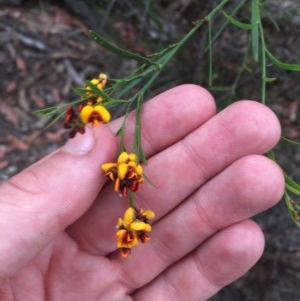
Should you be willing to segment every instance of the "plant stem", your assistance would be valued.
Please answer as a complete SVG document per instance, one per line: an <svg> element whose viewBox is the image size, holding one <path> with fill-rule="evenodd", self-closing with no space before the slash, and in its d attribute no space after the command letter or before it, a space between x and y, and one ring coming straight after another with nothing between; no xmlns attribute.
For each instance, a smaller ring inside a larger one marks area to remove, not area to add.
<svg viewBox="0 0 300 301"><path fill-rule="evenodd" d="M267 70L266 57L266 45L265 40L263 27L261 19L259 4L260 3L256 3L257 7L258 17L258 24L260 39L262 52L261 50L262 69L261 80L262 80L261 95L261 100L262 104L266 105L266 87L267 77L267 73L266 68Z"/></svg>
<svg viewBox="0 0 300 301"><path fill-rule="evenodd" d="M202 25L204 21L209 20L216 14L220 11L220 9L230 0L223 0L209 13L202 19L198 20L193 28L178 42L170 48L169 46L167 51L162 50L163 55L156 60L156 66L150 66L147 68L157 68L156 71L143 87L138 94L140 93L144 94L148 90L152 84L156 79L164 68L174 56L178 51L191 37ZM131 89L140 82L141 78L137 78L136 80L131 82L132 83L127 86L131 87L125 90ZM123 91L121 91L121 95L117 95L119 96L124 95ZM135 95L132 100L139 96ZM159 66L159 68L156 67Z"/></svg>

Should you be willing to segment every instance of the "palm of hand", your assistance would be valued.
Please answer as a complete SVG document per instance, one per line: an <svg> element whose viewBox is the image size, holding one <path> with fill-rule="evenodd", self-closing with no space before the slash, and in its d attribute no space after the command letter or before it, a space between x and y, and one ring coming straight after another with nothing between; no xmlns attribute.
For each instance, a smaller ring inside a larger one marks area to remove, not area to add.
<svg viewBox="0 0 300 301"><path fill-rule="evenodd" d="M122 216L127 204L115 193L99 171L99 166L115 157L115 139L104 125L85 134L91 137L88 154L74 153L73 147L82 137L76 138L49 158L45 159L4 186L1 192L14 197L12 205L24 199L24 204L14 210L10 232L19 233L0 249L2 286L0 290L0 300L111 300L206 300L222 287L239 277L253 265L262 252L263 238L259 228L247 218L273 205L280 198L283 188L283 178L280 170L273 162L259 155L273 147L281 134L275 117L268 109L255 102L241 102L233 105L216 116L213 100L206 91L194 86L181 86L166 92L145 105L146 114L143 118L143 145L148 158L145 173L157 187L146 182L137 194L136 201L139 207L155 210L156 216L150 242L134 248L129 259L121 258L115 246L115 226L117 218ZM127 145L132 145L133 120L129 119ZM116 121L109 126L114 132L120 123ZM185 99L185 105L178 108L179 99ZM7 213L14 206L8 206Z"/></svg>

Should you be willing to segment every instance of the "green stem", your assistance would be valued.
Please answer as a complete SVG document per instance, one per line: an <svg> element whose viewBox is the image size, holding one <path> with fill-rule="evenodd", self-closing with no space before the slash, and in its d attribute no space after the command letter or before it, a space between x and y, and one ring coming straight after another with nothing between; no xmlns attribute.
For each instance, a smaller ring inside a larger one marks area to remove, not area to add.
<svg viewBox="0 0 300 301"><path fill-rule="evenodd" d="M137 154L138 158L138 162L141 162L146 163L146 158L142 148L141 141L141 114L143 99L143 94L139 94L139 96L137 100L136 113L135 129L134 144L133 151Z"/></svg>
<svg viewBox="0 0 300 301"><path fill-rule="evenodd" d="M208 47L209 55L209 67L208 82L210 88L212 85L213 79L212 56L212 23L210 17L208 20L208 37L209 49Z"/></svg>
<svg viewBox="0 0 300 301"><path fill-rule="evenodd" d="M229 0L223 0L208 14L204 18L197 21L194 26L180 41L168 48L169 51L164 52L164 50L162 51L163 55L156 61L156 66L148 66L153 70L154 67L157 70L154 74L147 82L140 91L140 93L145 93L160 74L161 72L178 51L191 37L202 25L204 21L211 19L214 15L220 11L221 9ZM115 97L120 97L131 89L138 84L142 79L138 78L131 82L126 88L126 92L122 91ZM159 68L156 67L159 66ZM135 96L138 97L138 95Z"/></svg>
<svg viewBox="0 0 300 301"><path fill-rule="evenodd" d="M263 27L261 19L260 11L259 7L259 3L256 3L257 7L258 17L258 23L259 33L261 45L262 52L261 50L262 69L261 80L262 80L261 95L261 100L262 104L266 105L266 92L267 72L266 53L266 45L265 40Z"/></svg>
<svg viewBox="0 0 300 301"><path fill-rule="evenodd" d="M130 199L129 206L134 208L135 207L134 192L132 191L130 191L129 196Z"/></svg>

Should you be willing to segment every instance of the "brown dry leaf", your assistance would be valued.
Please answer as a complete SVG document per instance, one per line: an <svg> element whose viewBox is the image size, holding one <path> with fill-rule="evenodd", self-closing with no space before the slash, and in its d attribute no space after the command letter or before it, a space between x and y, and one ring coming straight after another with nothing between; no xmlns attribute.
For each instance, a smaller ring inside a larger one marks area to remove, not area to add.
<svg viewBox="0 0 300 301"><path fill-rule="evenodd" d="M24 141L23 141L12 135L8 134L7 133L7 137L10 143L11 148L14 149L24 151L29 149L29 144Z"/></svg>
<svg viewBox="0 0 300 301"><path fill-rule="evenodd" d="M45 108L46 106L45 99L39 95L38 95L36 91L36 87L30 87L29 90L29 98L30 100L35 102L37 108Z"/></svg>
<svg viewBox="0 0 300 301"><path fill-rule="evenodd" d="M61 141L62 138L64 133L66 132L65 129L60 129L55 132L47 132L45 135L48 140L54 142Z"/></svg>
<svg viewBox="0 0 300 301"><path fill-rule="evenodd" d="M55 10L53 18L54 23L68 25L68 26L72 24L72 19L70 15L65 11L58 7L55 7Z"/></svg>
<svg viewBox="0 0 300 301"><path fill-rule="evenodd" d="M27 73L27 68L25 60L21 57L23 56L17 55L16 60L16 64L18 69L25 74Z"/></svg>
<svg viewBox="0 0 300 301"><path fill-rule="evenodd" d="M2 160L4 161L0 161L0 169L2 169L8 166L9 165L9 161L7 160Z"/></svg>
<svg viewBox="0 0 300 301"><path fill-rule="evenodd" d="M288 111L288 116L290 121L292 122L296 122L298 118L299 112L299 100L294 100L290 105Z"/></svg>
<svg viewBox="0 0 300 301"><path fill-rule="evenodd" d="M55 87L51 89L53 90L51 91L53 96L53 100L57 103L60 103L61 102L60 91L58 88Z"/></svg>
<svg viewBox="0 0 300 301"><path fill-rule="evenodd" d="M300 137L300 131L299 127L294 127L290 125L291 126L283 127L283 136L285 136L289 138L290 139L296 139Z"/></svg>
<svg viewBox="0 0 300 301"><path fill-rule="evenodd" d="M15 90L17 87L17 82L13 80L9 82L8 82L6 86L5 91L8 93L15 91Z"/></svg>
<svg viewBox="0 0 300 301"><path fill-rule="evenodd" d="M30 105L28 100L26 96L26 92L25 89L21 89L19 92L18 103L20 107L25 111L23 112L30 112Z"/></svg>
<svg viewBox="0 0 300 301"><path fill-rule="evenodd" d="M5 155L7 151L7 146L3 145L0 145L0 158L3 158Z"/></svg>
<svg viewBox="0 0 300 301"><path fill-rule="evenodd" d="M1 101L0 104L0 113L1 113L5 116L6 120L13 124L16 128L19 122L19 117L17 113L16 112L13 107L5 102Z"/></svg>

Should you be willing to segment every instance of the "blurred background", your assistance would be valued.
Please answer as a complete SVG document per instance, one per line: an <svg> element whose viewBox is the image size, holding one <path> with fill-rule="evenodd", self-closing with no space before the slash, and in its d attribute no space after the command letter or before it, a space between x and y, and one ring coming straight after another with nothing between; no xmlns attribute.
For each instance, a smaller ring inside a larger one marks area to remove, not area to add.
<svg viewBox="0 0 300 301"><path fill-rule="evenodd" d="M72 101L77 98L72 89L103 72L114 78L125 77L138 67L136 62L118 57L97 45L88 36L89 29L93 29L120 47L145 55L157 52L177 41L192 28L194 22L209 13L220 1L177 0L171 1L158 0L124 1L110 0L96 1L72 0L50 1L0 0L0 183L4 181L59 147L67 138L60 121L45 130L50 120L31 113L35 110ZM260 101L260 87L261 67L252 58L249 46L249 32L228 24L224 26L226 20L221 14L212 21L212 37L217 37L213 45L213 85L208 86L208 36L207 27L203 26L178 53L158 79L147 96L148 98L178 84L193 83L207 87L215 97L219 110L240 99L254 99ZM265 233L266 247L263 257L244 277L225 288L210 300L217 301L240 301L255 300L259 301L300 300L300 231L292 221L283 202L255 218ZM263 23L268 49L282 61L289 63L300 63L300 7L297 0L270 0L261 2L263 9ZM267 104L281 120L283 135L298 142L300 137L299 116L300 94L299 73L282 71L269 64L267 76L278 78L267 86ZM300 147L281 141L274 151L281 166L295 180L300 182ZM223 9L230 12L244 4L235 17L249 24L251 11L250 1L231 0Z"/></svg>

